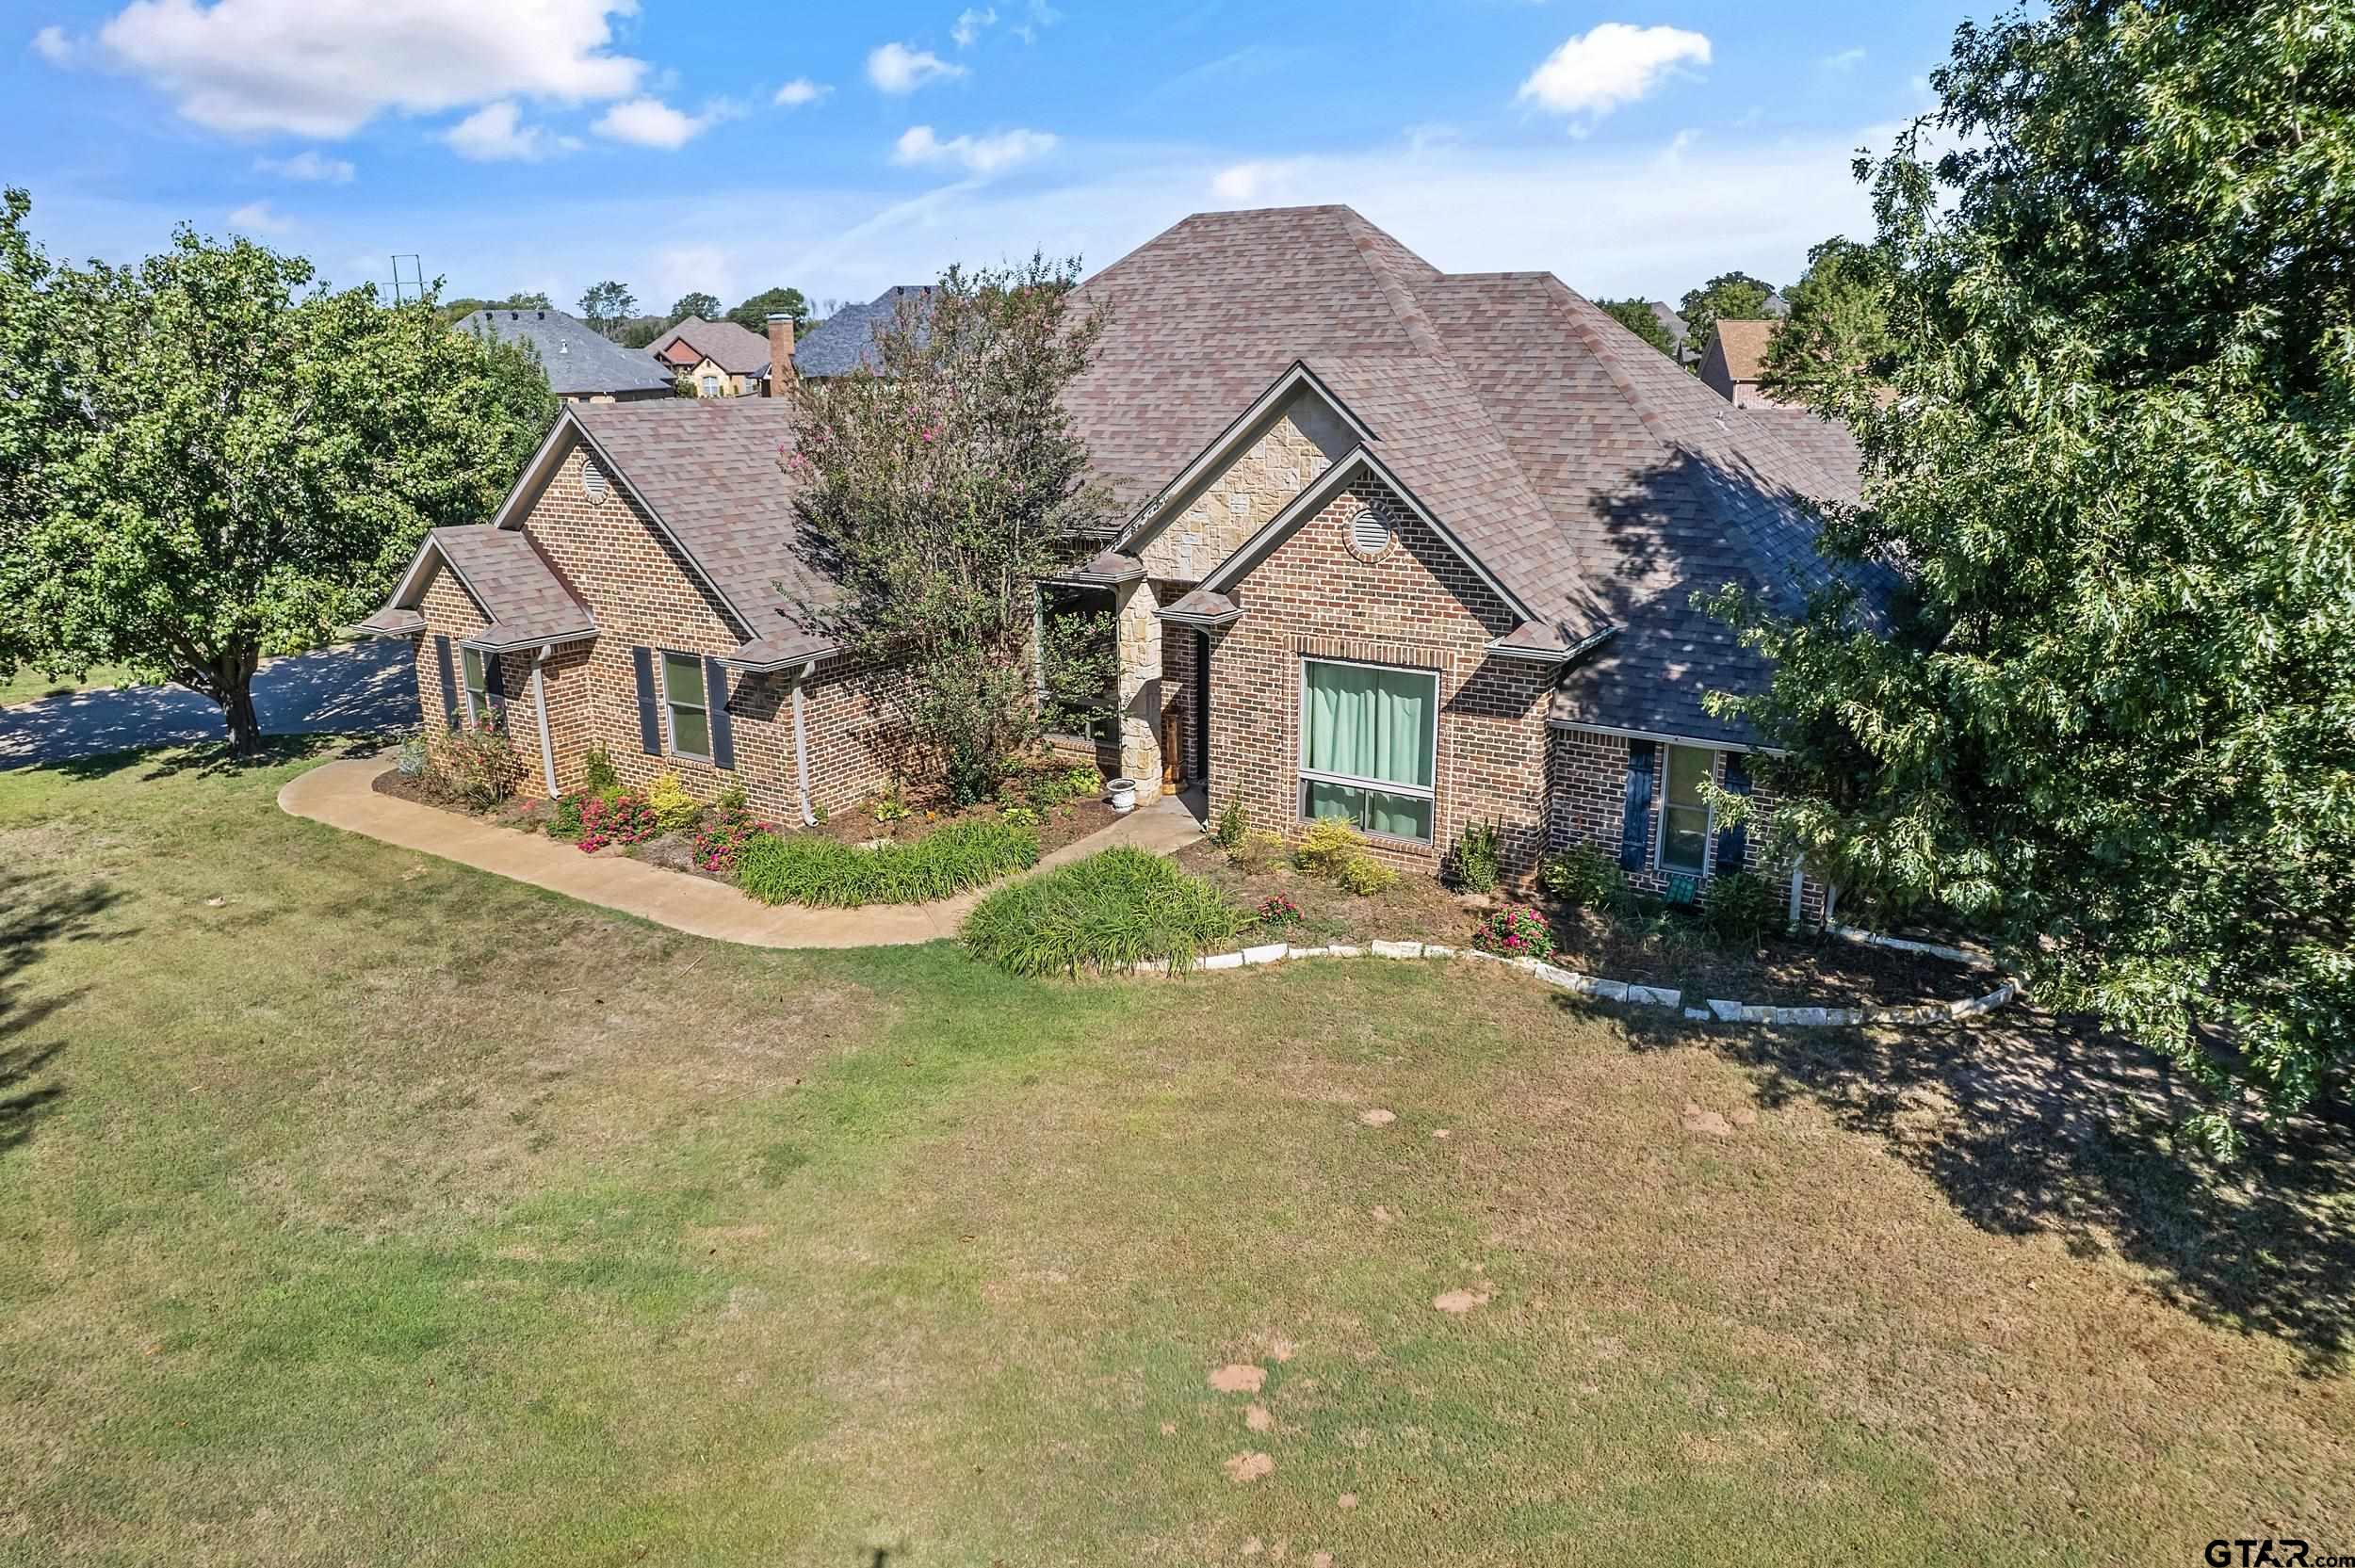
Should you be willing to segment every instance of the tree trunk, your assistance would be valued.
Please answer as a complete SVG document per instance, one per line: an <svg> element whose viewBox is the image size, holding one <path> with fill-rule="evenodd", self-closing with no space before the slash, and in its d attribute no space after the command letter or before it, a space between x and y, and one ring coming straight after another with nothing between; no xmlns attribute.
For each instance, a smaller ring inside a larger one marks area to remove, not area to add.
<svg viewBox="0 0 2355 1568"><path fill-rule="evenodd" d="M258 663L258 651L240 651L224 655L213 671L214 696L223 710L232 755L250 755L261 750L263 736L251 688L253 674Z"/></svg>

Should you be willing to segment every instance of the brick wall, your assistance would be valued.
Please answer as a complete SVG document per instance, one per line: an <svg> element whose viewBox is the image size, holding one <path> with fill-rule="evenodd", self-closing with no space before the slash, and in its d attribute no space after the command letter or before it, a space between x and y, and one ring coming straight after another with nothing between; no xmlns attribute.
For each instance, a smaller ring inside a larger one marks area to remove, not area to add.
<svg viewBox="0 0 2355 1568"><path fill-rule="evenodd" d="M593 643L558 649L543 670L560 789L580 787L588 748L602 743L625 784L642 786L663 772L675 773L690 793L708 800L731 784L740 784L756 812L788 821L799 816L788 677L730 675L734 769L671 754L664 722L664 755L648 755L641 738L633 648L653 648L658 716L661 649L701 656L725 655L744 640L723 609L668 541L618 485L593 500L580 486L581 453L567 458L522 518L522 527L560 578L591 610L601 629ZM831 810L879 789L887 777L896 725L891 677L838 659L821 663L804 694L813 802ZM420 606L430 626L417 656L421 704L429 732L440 727L441 691L432 632L461 637L479 629L484 619L447 574L437 574ZM534 780L539 776L537 724L531 709L530 653L505 655L512 733Z"/></svg>
<svg viewBox="0 0 2355 1568"><path fill-rule="evenodd" d="M1660 815L1667 765L1665 743L1558 727L1552 733L1549 768L1549 834L1554 849L1584 843L1600 849L1616 863L1621 851L1630 747L1651 752L1653 771L1651 802L1646 813L1643 867L1629 873L1631 882L1648 892L1664 891L1667 879L1657 864ZM1745 837L1744 868L1787 884L1788 867L1768 864L1765 847L1773 817L1774 795L1754 787L1751 797L1754 807ZM1802 879L1802 919L1821 921L1825 889L1811 879ZM1706 876L1736 868L1719 865L1714 830L1705 843ZM1728 752L1718 752L1713 760L1712 780L1722 786Z"/></svg>
<svg viewBox="0 0 2355 1568"><path fill-rule="evenodd" d="M1234 590L1247 613L1213 638L1210 703L1210 805L1214 815L1236 801L1253 827L1291 834L1298 830L1299 710L1303 656L1324 656L1432 670L1438 673L1440 709L1435 773L1434 835L1431 846L1376 840L1376 852L1401 868L1435 874L1468 823L1494 818L1500 826L1507 875L1517 880L1533 872L1544 845L1547 667L1488 656L1484 644L1512 628L1517 618L1444 542L1375 481L1360 479L1275 549ZM1351 524L1370 505L1381 505L1395 524L1394 541L1373 559L1361 557L1350 543Z"/></svg>

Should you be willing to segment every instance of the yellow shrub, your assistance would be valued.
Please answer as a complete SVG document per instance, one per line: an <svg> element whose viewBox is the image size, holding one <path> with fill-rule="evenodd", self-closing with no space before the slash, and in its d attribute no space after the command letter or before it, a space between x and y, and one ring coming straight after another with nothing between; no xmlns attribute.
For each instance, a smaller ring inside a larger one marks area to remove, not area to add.
<svg viewBox="0 0 2355 1568"><path fill-rule="evenodd" d="M1342 860L1335 878L1345 890L1359 896L1369 896L1388 887L1397 881L1397 870L1358 849Z"/></svg>
<svg viewBox="0 0 2355 1568"><path fill-rule="evenodd" d="M1337 879L1347 860L1362 854L1362 840L1354 824L1341 817L1318 818L1305 832L1293 851L1294 865L1309 874Z"/></svg>
<svg viewBox="0 0 2355 1568"><path fill-rule="evenodd" d="M675 775L666 773L658 777L647 789L646 800L663 831L674 831L691 826L701 817L702 804L688 794Z"/></svg>

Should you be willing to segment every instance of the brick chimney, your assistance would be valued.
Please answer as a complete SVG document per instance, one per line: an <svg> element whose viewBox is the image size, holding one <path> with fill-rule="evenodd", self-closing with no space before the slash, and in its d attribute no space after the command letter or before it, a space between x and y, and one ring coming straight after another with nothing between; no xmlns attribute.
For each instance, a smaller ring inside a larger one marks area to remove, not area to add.
<svg viewBox="0 0 2355 1568"><path fill-rule="evenodd" d="M770 350L770 372L766 396L784 396L784 385L795 377L793 362L794 328L792 317L785 314L771 314L767 316L766 326Z"/></svg>

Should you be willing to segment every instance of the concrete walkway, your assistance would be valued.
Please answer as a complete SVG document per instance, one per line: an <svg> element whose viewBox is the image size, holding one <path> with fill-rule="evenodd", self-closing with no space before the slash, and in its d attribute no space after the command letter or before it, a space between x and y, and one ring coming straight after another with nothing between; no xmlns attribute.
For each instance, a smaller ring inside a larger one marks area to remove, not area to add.
<svg viewBox="0 0 2355 1568"><path fill-rule="evenodd" d="M382 757L332 762L298 776L281 788L277 803L289 814L493 873L706 938L765 947L838 948L918 943L952 935L982 892L927 904L870 906L847 910L763 905L726 884L610 853L586 855L569 844L376 792L372 781L388 764ZM1043 870L1123 843L1170 854L1201 835L1201 823L1174 798L1150 801L1113 825L1043 857Z"/></svg>

